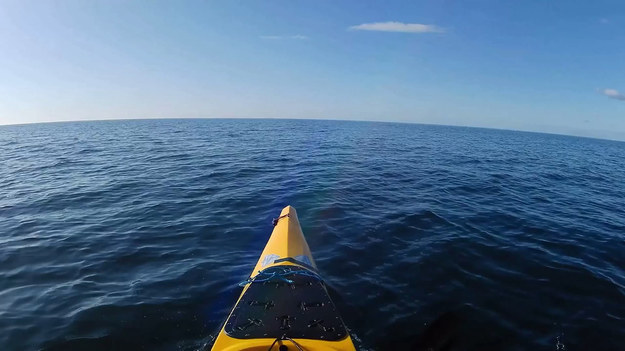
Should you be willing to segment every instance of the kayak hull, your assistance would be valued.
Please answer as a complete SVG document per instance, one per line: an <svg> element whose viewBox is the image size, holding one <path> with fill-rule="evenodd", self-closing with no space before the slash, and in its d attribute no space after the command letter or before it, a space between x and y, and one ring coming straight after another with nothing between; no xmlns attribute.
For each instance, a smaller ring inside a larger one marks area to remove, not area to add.
<svg viewBox="0 0 625 351"><path fill-rule="evenodd" d="M240 296L215 341L212 350L234 351L239 350L270 350L278 350L281 345L285 345L289 350L298 350L298 346L304 350L337 351L355 351L354 345L345 326L328 294L325 285L317 273L317 268L303 234L294 208L288 205L282 211L276 222L272 233Z"/></svg>

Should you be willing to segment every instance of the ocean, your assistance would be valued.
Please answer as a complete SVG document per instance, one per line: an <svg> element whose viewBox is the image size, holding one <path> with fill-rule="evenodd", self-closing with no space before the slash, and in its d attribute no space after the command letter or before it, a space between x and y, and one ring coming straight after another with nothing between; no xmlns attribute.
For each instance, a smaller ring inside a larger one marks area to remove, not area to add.
<svg viewBox="0 0 625 351"><path fill-rule="evenodd" d="M311 120L172 119L58 123L0 126L0 350L203 350L209 343L241 291L237 283L247 278L271 232L273 219L285 205L295 206L311 251L360 350L625 350L625 143L567 136L484 129L410 124Z"/></svg>

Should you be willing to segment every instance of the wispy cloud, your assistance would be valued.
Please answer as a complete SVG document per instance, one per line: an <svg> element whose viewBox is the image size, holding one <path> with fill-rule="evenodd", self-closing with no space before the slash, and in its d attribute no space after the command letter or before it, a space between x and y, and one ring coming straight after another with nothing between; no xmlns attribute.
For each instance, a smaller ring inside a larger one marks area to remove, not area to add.
<svg viewBox="0 0 625 351"><path fill-rule="evenodd" d="M611 98L623 101L625 101L625 94L622 94L618 91L614 89L603 89L605 90L601 91L602 94Z"/></svg>
<svg viewBox="0 0 625 351"><path fill-rule="evenodd" d="M444 29L435 25L414 23L406 23L390 21L391 22L384 22L366 23L349 27L350 30L381 31L388 32L420 33L442 33L446 31Z"/></svg>
<svg viewBox="0 0 625 351"><path fill-rule="evenodd" d="M611 21L607 18L602 18L598 21L602 24L609 24L610 22Z"/></svg>
<svg viewBox="0 0 625 351"><path fill-rule="evenodd" d="M260 36L261 39L266 40L304 40L308 39L308 37L303 35L266 35Z"/></svg>

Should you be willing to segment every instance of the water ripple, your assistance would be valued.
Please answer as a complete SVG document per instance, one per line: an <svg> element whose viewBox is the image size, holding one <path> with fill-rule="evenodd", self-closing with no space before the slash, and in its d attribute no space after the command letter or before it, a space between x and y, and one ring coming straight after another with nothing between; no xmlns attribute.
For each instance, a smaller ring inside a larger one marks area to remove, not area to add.
<svg viewBox="0 0 625 351"><path fill-rule="evenodd" d="M625 327L625 187L625 143L551 135L463 128L397 124L283 120L161 120L47 124L0 127L0 179L2 186L0 202L0 350L197 350L207 344L241 291L235 284L248 275L271 231L271 220L287 203L296 207L310 246L359 347L365 350L409 349L484 350L610 350L621 349Z"/></svg>

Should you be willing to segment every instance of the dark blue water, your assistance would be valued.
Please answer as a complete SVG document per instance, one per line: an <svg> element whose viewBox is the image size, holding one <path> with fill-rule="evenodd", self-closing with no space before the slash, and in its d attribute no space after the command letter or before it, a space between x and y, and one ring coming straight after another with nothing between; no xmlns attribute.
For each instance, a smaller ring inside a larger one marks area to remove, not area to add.
<svg viewBox="0 0 625 351"><path fill-rule="evenodd" d="M323 276L339 295L336 300L361 348L371 350L421 348L461 350L625 350L625 143L552 135L478 129L400 124L281 120L151 120L0 126L0 350L199 350L226 316L240 290L235 284L248 276L272 230L271 221L287 203L297 208L303 229Z"/></svg>

